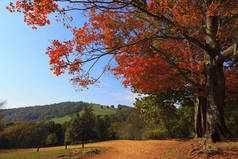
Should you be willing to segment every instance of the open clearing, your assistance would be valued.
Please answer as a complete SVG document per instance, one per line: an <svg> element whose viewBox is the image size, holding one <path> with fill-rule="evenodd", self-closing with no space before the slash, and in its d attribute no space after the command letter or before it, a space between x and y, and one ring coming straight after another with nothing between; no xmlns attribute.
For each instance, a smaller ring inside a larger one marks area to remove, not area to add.
<svg viewBox="0 0 238 159"><path fill-rule="evenodd" d="M163 152L163 151L172 146L179 143L178 141L160 140L139 141L134 141L122 140L121 141L101 142L103 143L92 144L92 146L96 147L109 147L109 150L102 154L91 157L94 159L155 159L162 158Z"/></svg>
<svg viewBox="0 0 238 159"><path fill-rule="evenodd" d="M174 159L179 158L204 159L208 158L215 159L220 159L224 158L229 159L238 159L238 142L227 142L212 144L208 144L204 145L203 140L195 139L187 141L173 140L149 140L145 141L125 140L121 140L101 142L97 143L87 144L86 147L88 148L92 147L107 148L107 151L103 152L103 153L85 157L82 158L97 159ZM12 154L16 154L30 152L35 152L37 149L20 149L18 150L4 150L0 151L0 158L5 158L3 157ZM52 151L65 149L63 145L58 147L41 148L40 151ZM83 159L77 156L77 153L74 154L76 155L68 157L67 154L62 158L78 159L78 158ZM73 149L81 147L81 145L77 145L73 146L68 146L68 149ZM54 157L54 159L61 158L63 156L59 157Z"/></svg>

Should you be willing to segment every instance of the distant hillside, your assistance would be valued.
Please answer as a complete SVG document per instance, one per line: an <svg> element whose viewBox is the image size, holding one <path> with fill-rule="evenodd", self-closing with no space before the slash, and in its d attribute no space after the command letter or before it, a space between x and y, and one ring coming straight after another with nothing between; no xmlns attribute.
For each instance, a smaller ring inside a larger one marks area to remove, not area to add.
<svg viewBox="0 0 238 159"><path fill-rule="evenodd" d="M108 115L114 114L116 111L116 109L110 107L97 104L90 104L90 106L92 106L94 114L97 115L103 116ZM70 121L71 117L70 115L67 115L63 117L57 117L52 119L50 119L56 123L63 124L65 122ZM80 112L80 113L81 114L83 111Z"/></svg>
<svg viewBox="0 0 238 159"><path fill-rule="evenodd" d="M101 115L111 114L114 113L114 109L106 106L96 104L92 104L83 102L62 102L64 103L59 103L47 105L37 106L26 107L22 108L6 109L2 111L3 116L3 121L6 123L22 121L33 121L46 120L50 120L55 119L52 121L62 120L62 119L59 118L67 118L63 120L69 120L75 111L79 111L83 110L84 107L93 106L93 108L96 114ZM57 123L62 123L62 121L61 121Z"/></svg>
<svg viewBox="0 0 238 159"><path fill-rule="evenodd" d="M108 106L105 106L97 104L90 104L90 106L92 106L94 114L102 116L115 114L114 118L115 117L120 121L125 121L135 110L134 108L124 105L118 105L118 108L112 108ZM71 117L72 116L67 115L62 117L57 117L50 120L54 121L56 123L62 124L68 121L70 121ZM82 112L81 110L80 115Z"/></svg>

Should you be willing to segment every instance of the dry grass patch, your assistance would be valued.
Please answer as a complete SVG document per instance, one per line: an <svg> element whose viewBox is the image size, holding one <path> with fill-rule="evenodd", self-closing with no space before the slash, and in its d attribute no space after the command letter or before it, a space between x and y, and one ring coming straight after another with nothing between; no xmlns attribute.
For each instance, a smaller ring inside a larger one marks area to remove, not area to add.
<svg viewBox="0 0 238 159"><path fill-rule="evenodd" d="M55 157L54 159L84 159L94 157L96 155L98 155L106 151L106 149L104 148L92 148L87 149L74 151L72 151L68 153L60 155Z"/></svg>
<svg viewBox="0 0 238 159"><path fill-rule="evenodd" d="M175 145L166 150L163 155L165 159L238 159L238 142L223 142L211 143L207 143L206 144L205 139L195 139Z"/></svg>

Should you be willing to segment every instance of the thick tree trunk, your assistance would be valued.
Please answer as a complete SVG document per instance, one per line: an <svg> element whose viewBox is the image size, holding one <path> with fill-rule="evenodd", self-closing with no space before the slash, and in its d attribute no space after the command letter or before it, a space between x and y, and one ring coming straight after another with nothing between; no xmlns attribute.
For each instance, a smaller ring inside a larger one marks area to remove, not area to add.
<svg viewBox="0 0 238 159"><path fill-rule="evenodd" d="M223 68L223 64L219 64L215 63L215 60L211 59L206 64L206 80L207 104L207 108L206 117L207 117L205 136L206 138L210 138L213 142L220 141L221 141L227 138L231 137L231 133L228 130L225 124L224 117L224 113L223 109L225 96L225 80Z"/></svg>
<svg viewBox="0 0 238 159"><path fill-rule="evenodd" d="M214 142L223 140L231 136L231 135L227 128L225 124L223 108L225 104L224 102L225 96L225 80L223 68L223 62L220 62L217 60L220 54L220 48L219 44L216 39L216 36L218 28L218 23L219 19L215 16L211 16L207 13L205 21L206 33L205 41L206 45L205 45L207 49L204 53L205 62L204 69L205 80L206 104L206 114L205 118L206 118L205 132L204 136L209 139L210 139Z"/></svg>
<svg viewBox="0 0 238 159"><path fill-rule="evenodd" d="M204 137L206 130L206 110L207 108L206 103L207 105L206 97L202 96L196 96L194 100L194 109L195 107L194 113L195 111L194 116L194 125L195 129L196 137Z"/></svg>
<svg viewBox="0 0 238 159"><path fill-rule="evenodd" d="M208 61L205 68L206 70L206 95L204 96L196 96L194 102L195 113L194 116L195 132L197 137L205 137L212 140L214 142L223 140L232 137L231 133L230 132L227 128L225 123L224 116L223 106L225 105L224 101L225 97L225 79L223 69L223 64L217 64L213 62L215 61Z"/></svg>

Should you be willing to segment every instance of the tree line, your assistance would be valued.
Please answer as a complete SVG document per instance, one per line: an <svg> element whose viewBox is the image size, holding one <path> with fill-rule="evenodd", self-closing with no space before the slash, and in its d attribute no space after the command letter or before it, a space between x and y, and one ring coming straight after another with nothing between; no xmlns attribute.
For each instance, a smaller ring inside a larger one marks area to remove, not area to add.
<svg viewBox="0 0 238 159"><path fill-rule="evenodd" d="M66 102L51 104L47 105L35 106L26 107L9 109L4 109L2 113L3 113L3 121L7 123L23 121L34 121L45 120L49 120L53 118L59 117L63 117L67 115L72 116L76 110L79 111L83 110L83 108L92 105L91 103L88 103L80 101L81 102ZM100 106L104 107L103 105Z"/></svg>
<svg viewBox="0 0 238 159"><path fill-rule="evenodd" d="M103 116L95 115L91 107L85 107L83 113L76 111L70 121L63 124L57 124L51 121L27 122L19 122L7 124L0 122L0 148L4 149L11 148L23 148L40 147L75 144L82 144L82 146L86 143L91 142L111 140L122 139L140 140L151 139L189 138L195 137L194 126L194 111L192 101L188 99L182 102L179 107L166 103L162 104L161 101L163 97L154 95L150 95L136 100L135 104L135 108L119 105L115 114ZM228 127L237 138L238 136L238 110L234 106L238 101L234 100L227 103L226 112L225 116Z"/></svg>

